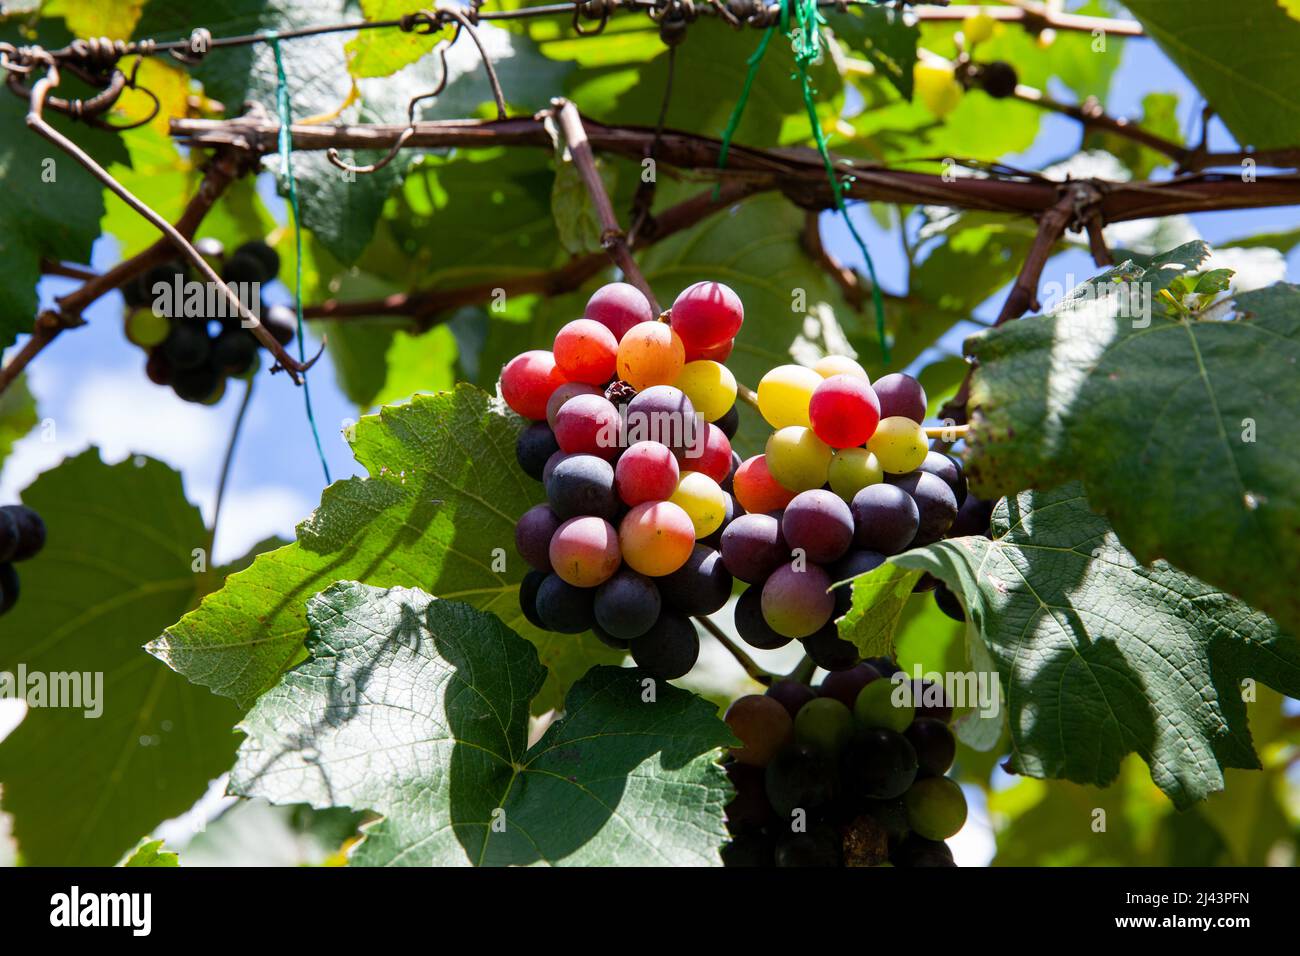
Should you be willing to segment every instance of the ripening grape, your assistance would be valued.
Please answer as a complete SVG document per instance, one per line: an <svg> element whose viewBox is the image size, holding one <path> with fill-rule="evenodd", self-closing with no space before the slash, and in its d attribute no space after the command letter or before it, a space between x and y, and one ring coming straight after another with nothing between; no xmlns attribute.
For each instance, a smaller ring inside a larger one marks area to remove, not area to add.
<svg viewBox="0 0 1300 956"><path fill-rule="evenodd" d="M757 455L743 462L733 475L733 490L738 503L749 513L765 513L781 510L792 500L796 492L785 489L770 473L765 455Z"/></svg>
<svg viewBox="0 0 1300 956"><path fill-rule="evenodd" d="M828 378L835 375L849 375L861 379L870 385L869 375L862 366L854 360L846 356L838 355L827 355L815 362L811 368L824 378Z"/></svg>
<svg viewBox="0 0 1300 956"><path fill-rule="evenodd" d="M947 532L956 516L958 510L956 500L949 485L936 475L922 471L915 471L910 474L892 479L891 483L907 493L916 502L919 518L918 529L911 543L912 548L938 541Z"/></svg>
<svg viewBox="0 0 1300 956"><path fill-rule="evenodd" d="M642 323L628 331L620 341L617 356L618 377L640 391L655 385L668 385L676 381L685 364L684 346L677 333L664 323L655 321Z"/></svg>
<svg viewBox="0 0 1300 956"><path fill-rule="evenodd" d="M951 767L955 758L956 744L954 735L945 723L937 719L926 717L917 717L904 733L916 752L920 770L932 775L941 776Z"/></svg>
<svg viewBox="0 0 1300 956"><path fill-rule="evenodd" d="M793 731L793 721L783 705L769 696L750 694L736 699L727 709L724 719L732 733L741 741L741 746L730 748L731 754L738 762L763 768L790 741Z"/></svg>
<svg viewBox="0 0 1300 956"><path fill-rule="evenodd" d="M696 539L706 537L720 526L725 516L725 494L714 480L703 474L691 471L684 471L669 501L679 506L687 513L694 527Z"/></svg>
<svg viewBox="0 0 1300 956"><path fill-rule="evenodd" d="M675 491L680 476L677 460L667 446L655 441L640 441L628 447L618 459L614 474L615 486L621 500L630 507L644 502L665 500Z"/></svg>
<svg viewBox="0 0 1300 956"><path fill-rule="evenodd" d="M546 625L538 614L537 599L541 584L547 579L548 573L537 570L530 570L521 581L519 592L519 602L521 610L527 620L536 627L540 629L545 629Z"/></svg>
<svg viewBox="0 0 1300 956"><path fill-rule="evenodd" d="M689 286L679 294L671 309L671 326L687 347L699 349L716 347L732 340L740 329L744 318L743 305L738 295L725 284L709 281L702 281Z"/></svg>
<svg viewBox="0 0 1300 956"><path fill-rule="evenodd" d="M697 429L698 440L683 452L680 462L686 468L706 475L720 484L731 475L733 464L733 453L730 442L720 428L712 423L705 423L703 428Z"/></svg>
<svg viewBox="0 0 1300 956"><path fill-rule="evenodd" d="M924 838L937 841L946 839L956 834L964 824L967 816L967 803L960 787L955 781L943 776L935 776L916 781L903 797L912 831Z"/></svg>
<svg viewBox="0 0 1300 956"><path fill-rule="evenodd" d="M690 556L695 546L695 528L689 515L678 505L669 501L639 503L626 514L620 523L619 536L624 562L640 573L653 577L669 574L682 566Z"/></svg>
<svg viewBox="0 0 1300 956"><path fill-rule="evenodd" d="M840 702L851 717L853 705L864 686L881 678L879 672L869 664L861 662L845 670L829 673L820 686L818 692L820 696L832 698Z"/></svg>
<svg viewBox="0 0 1300 956"><path fill-rule="evenodd" d="M655 385L645 389L632 398L626 409L626 438L627 442L657 441L669 447L679 458L695 443L701 424L691 401L683 391L671 385Z"/></svg>
<svg viewBox="0 0 1300 956"><path fill-rule="evenodd" d="M612 461L619 453L622 443L622 420L616 407L601 395L578 395L565 402L555 416L555 437L560 449L570 454L590 454Z"/></svg>
<svg viewBox="0 0 1300 956"><path fill-rule="evenodd" d="M860 692L854 704L854 717L863 728L882 728L901 733L911 724L915 716L915 710L906 684L900 685L889 679L867 683Z"/></svg>
<svg viewBox="0 0 1300 956"><path fill-rule="evenodd" d="M125 334L129 341L136 345L147 349L160 344L166 340L171 330L171 321L165 316L159 314L151 309L138 309L130 314L125 320Z"/></svg>
<svg viewBox="0 0 1300 956"><path fill-rule="evenodd" d="M918 61L913 68L914 91L930 112L938 117L942 117L953 111L960 102L964 91L950 66L937 65Z"/></svg>
<svg viewBox="0 0 1300 956"><path fill-rule="evenodd" d="M654 321L656 317L647 298L640 290L628 283L616 282L604 285L594 293L588 302L584 311L584 318L599 322L611 331L617 341L621 341L627 331L639 324Z"/></svg>
<svg viewBox="0 0 1300 956"><path fill-rule="evenodd" d="M852 797L889 800L902 796L915 781L918 766L915 752L909 742L900 734L886 729L875 728L856 732L843 751L840 760L840 768L846 792Z"/></svg>
<svg viewBox="0 0 1300 956"><path fill-rule="evenodd" d="M802 640L803 647L811 660L819 667L830 672L844 671L855 666L859 660L859 654L855 645L839 637L837 626L833 621L828 621L820 629Z"/></svg>
<svg viewBox="0 0 1300 956"><path fill-rule="evenodd" d="M838 776L834 762L813 749L796 745L781 750L766 764L765 787L769 801L784 828L790 825L794 811L801 810L810 815L832 803L838 788Z"/></svg>
<svg viewBox="0 0 1300 956"><path fill-rule="evenodd" d="M820 697L807 703L800 711L794 722L794 736L797 743L812 748L830 757L836 757L853 735L853 719L850 709L839 701L831 697Z"/></svg>
<svg viewBox="0 0 1300 956"><path fill-rule="evenodd" d="M593 603L594 593L592 589L575 586L565 581L555 573L550 573L541 583L535 596L537 614L545 629L559 633L575 634L588 630L594 622Z"/></svg>
<svg viewBox="0 0 1300 956"><path fill-rule="evenodd" d="M765 449L766 465L772 476L781 486L793 492L799 492L822 487L827 481L833 450L807 427L790 425L779 429L768 438Z"/></svg>
<svg viewBox="0 0 1300 956"><path fill-rule="evenodd" d="M764 620L778 633L791 638L806 638L828 622L834 609L834 598L829 592L831 581L825 570L811 563L801 566L791 563L778 568L763 585L761 602Z"/></svg>
<svg viewBox="0 0 1300 956"><path fill-rule="evenodd" d="M789 644L792 639L773 630L764 617L762 609L762 588L756 585L745 590L738 599L734 609L734 621L737 633L750 646L764 650L774 650Z"/></svg>
<svg viewBox="0 0 1300 956"><path fill-rule="evenodd" d="M877 380L873 385L879 404L881 419L900 416L920 424L924 422L928 405L926 393L916 378L902 373L892 373Z"/></svg>
<svg viewBox="0 0 1300 956"><path fill-rule="evenodd" d="M545 419L547 403L552 394L565 380L550 351L532 349L517 356L507 363L502 372L500 382L502 395L508 406L523 417L539 421Z"/></svg>
<svg viewBox="0 0 1300 956"><path fill-rule="evenodd" d="M798 712L809 702L817 698L817 694L812 688L798 680L787 678L774 681L768 688L766 694L782 703L793 718L797 718Z"/></svg>
<svg viewBox="0 0 1300 956"><path fill-rule="evenodd" d="M955 497L958 508L963 504L968 494L966 477L960 460L953 456L931 450L927 455L924 461L918 466L918 470L932 474L941 479L950 487Z"/></svg>
<svg viewBox="0 0 1300 956"><path fill-rule="evenodd" d="M575 454L567 455L556 463L545 483L548 501L556 515L562 520L584 515L593 515L612 521L618 513L619 503L614 490L614 470L607 460L591 455Z"/></svg>
<svg viewBox="0 0 1300 956"><path fill-rule="evenodd" d="M603 391L594 386L579 382L566 382L556 388L547 402L546 411L546 420L550 427L554 429L556 415L565 402L578 395L603 395Z"/></svg>
<svg viewBox="0 0 1300 956"><path fill-rule="evenodd" d="M699 639L694 625L687 616L664 609L656 622L648 632L632 641L631 648L633 661L651 677L661 680L672 680L683 676L690 671L699 656Z"/></svg>
<svg viewBox="0 0 1300 956"><path fill-rule="evenodd" d="M786 508L781 519L781 532L790 549L802 549L807 559L818 564L833 562L843 556L853 541L854 531L853 518L848 505L832 492L818 488L802 492L794 498Z"/></svg>
<svg viewBox="0 0 1300 956"><path fill-rule="evenodd" d="M608 580L618 568L621 562L618 536L613 526L601 517L581 516L567 520L556 530L549 544L549 556L554 572L569 584L586 588L594 587Z"/></svg>
<svg viewBox="0 0 1300 956"><path fill-rule="evenodd" d="M560 449L551 427L540 421L532 424L521 432L516 445L516 455L517 461L524 473L535 480L542 480L545 467L550 458Z"/></svg>
<svg viewBox="0 0 1300 956"><path fill-rule="evenodd" d="M639 638L650 630L659 617L662 605L660 593L654 582L648 578L624 567L596 589L593 604L595 619L600 628L612 637L622 640Z"/></svg>
<svg viewBox="0 0 1300 956"><path fill-rule="evenodd" d="M809 416L812 428L817 437L833 448L849 448L864 445L874 432L880 417L879 404L873 389L864 379L849 375L833 375L823 380L814 391L809 403Z"/></svg>
<svg viewBox="0 0 1300 956"><path fill-rule="evenodd" d="M681 613L691 616L709 615L721 609L731 595L733 580L718 551L703 544L697 544L686 562L675 571L658 579L658 586L664 601Z"/></svg>
<svg viewBox="0 0 1300 956"><path fill-rule="evenodd" d="M868 486L857 493L850 506L855 521L855 544L860 548L888 555L896 554L906 549L915 536L920 520L918 506L907 492L893 485L882 483Z"/></svg>
<svg viewBox="0 0 1300 956"><path fill-rule="evenodd" d="M792 364L779 366L766 373L760 381L757 390L757 397L760 413L773 428L779 429L789 426L810 427L809 404L813 393L823 380L821 375L809 368Z"/></svg>
<svg viewBox="0 0 1300 956"><path fill-rule="evenodd" d="M911 419L899 415L881 419L875 432L867 443L867 447L876 457L884 471L891 474L905 474L916 469L925 459L928 450L928 441L924 428Z"/></svg>
<svg viewBox="0 0 1300 956"><path fill-rule="evenodd" d="M698 360L687 362L673 384L688 396L697 412L707 421L712 422L724 416L734 405L737 394L737 385L734 375L726 366L716 361Z"/></svg>
<svg viewBox="0 0 1300 956"><path fill-rule="evenodd" d="M858 491L870 485L877 484L884 480L884 472L874 454L863 448L843 448L835 451L828 467L828 481L832 490L847 502L851 502Z"/></svg>
<svg viewBox="0 0 1300 956"><path fill-rule="evenodd" d="M549 506L545 504L540 504L531 508L522 515L516 524L515 535L516 549L522 558L535 569L545 572L553 571L549 551L551 539L562 523Z"/></svg>
<svg viewBox="0 0 1300 956"><path fill-rule="evenodd" d="M571 321L560 329L554 340L553 354L557 366L568 381L597 385L602 385L610 380L614 373L619 342L607 326L595 320L583 318Z"/></svg>
<svg viewBox="0 0 1300 956"><path fill-rule="evenodd" d="M789 548L782 536L778 519L768 514L752 513L737 516L722 534L721 549L722 560L732 575L741 580L753 584L761 583L778 567L790 559Z"/></svg>

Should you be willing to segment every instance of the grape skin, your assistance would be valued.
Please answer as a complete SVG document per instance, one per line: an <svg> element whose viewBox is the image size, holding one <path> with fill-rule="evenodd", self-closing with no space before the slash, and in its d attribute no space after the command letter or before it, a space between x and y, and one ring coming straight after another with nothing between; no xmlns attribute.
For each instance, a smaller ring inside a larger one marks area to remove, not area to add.
<svg viewBox="0 0 1300 956"><path fill-rule="evenodd" d="M771 370L762 377L757 388L757 397L760 413L775 430L790 426L810 427L808 408L813 393L823 380L819 374L811 369L796 365L782 365Z"/></svg>
<svg viewBox="0 0 1300 956"><path fill-rule="evenodd" d="M632 508L620 523L619 538L624 561L635 570L652 577L659 577L677 570L688 560L695 546L695 529L690 517L680 506L668 501L642 503Z"/></svg>
<svg viewBox="0 0 1300 956"><path fill-rule="evenodd" d="M706 423L698 432L698 437L695 443L684 451L680 459L680 465L686 469L704 474L719 484L727 479L732 470L733 460L733 453L730 442L722 431L714 423Z"/></svg>
<svg viewBox="0 0 1300 956"><path fill-rule="evenodd" d="M543 350L531 350L516 356L503 369L500 381L502 396L510 408L525 418L535 420L545 420L547 403L552 393L566 380L555 363L553 353Z"/></svg>
<svg viewBox="0 0 1300 956"><path fill-rule="evenodd" d="M568 323L560 329L555 338L553 352L557 367L568 381L601 386L612 377L615 369L618 341L610 329L598 321L582 318Z"/></svg>
<svg viewBox="0 0 1300 956"><path fill-rule="evenodd" d="M818 489L801 492L786 507L781 520L781 533L791 549L802 549L808 560L820 564L830 563L843 556L853 541L854 533L853 517L848 505L832 492Z"/></svg>
<svg viewBox="0 0 1300 956"><path fill-rule="evenodd" d="M928 401L924 390L917 379L903 373L893 373L882 377L874 383L873 388L879 403L879 412L881 419L898 416L907 418L918 424L923 424L928 406Z"/></svg>
<svg viewBox="0 0 1300 956"><path fill-rule="evenodd" d="M766 514L745 514L734 519L722 535L722 558L729 571L737 578L750 584L759 584L790 557L789 548L782 535L780 521Z"/></svg>
<svg viewBox="0 0 1300 956"><path fill-rule="evenodd" d="M540 584L536 597L537 614L545 629L559 633L574 634L588 630L594 622L593 602L594 594L592 589L577 587L566 582L555 573L550 573Z"/></svg>
<svg viewBox="0 0 1300 956"><path fill-rule="evenodd" d="M631 328L642 323L653 322L656 317L645 295L632 284L621 282L613 282L600 287L590 298L584 310L584 317L601 323L611 331L619 342Z"/></svg>
<svg viewBox="0 0 1300 956"><path fill-rule="evenodd" d="M682 508L691 519L696 539L707 537L720 526L725 516L725 494L713 479L699 472L687 471L682 473L677 486L669 500Z"/></svg>
<svg viewBox="0 0 1300 956"><path fill-rule="evenodd" d="M887 555L897 554L907 548L919 528L920 516L916 502L902 489L890 484L870 485L858 492L850 506L855 525L855 543L859 548Z"/></svg>
<svg viewBox="0 0 1300 956"><path fill-rule="evenodd" d="M884 472L875 456L864 448L847 448L835 451L828 467L828 481L832 490L847 502L851 502L855 494L863 488L873 484L878 484L884 480Z"/></svg>
<svg viewBox="0 0 1300 956"><path fill-rule="evenodd" d="M914 500L918 510L918 529L909 547L918 547L940 540L950 527L957 514L957 503L951 488L940 478L928 472L917 471L896 479L891 483L905 492Z"/></svg>
<svg viewBox="0 0 1300 956"><path fill-rule="evenodd" d="M709 615L721 609L731 595L733 580L718 551L702 544L697 544L686 562L677 570L659 579L659 588L665 601L683 614L694 616Z"/></svg>
<svg viewBox="0 0 1300 956"><path fill-rule="evenodd" d="M688 396L678 388L666 385L656 385L642 390L629 402L626 412L626 437L629 442L656 441L667 446L680 460L702 430L696 411Z"/></svg>
<svg viewBox="0 0 1300 956"><path fill-rule="evenodd" d="M620 456L615 467L615 483L619 498L630 507L649 501L665 500L675 491L680 475L679 467L675 457L667 447L657 442L645 441L633 444Z"/></svg>
<svg viewBox="0 0 1300 956"><path fill-rule="evenodd" d="M662 605L661 593L652 580L627 568L623 568L596 589L593 606L596 623L611 637L624 641L639 638L650 630L659 617Z"/></svg>
<svg viewBox="0 0 1300 956"><path fill-rule="evenodd" d="M550 541L562 523L549 506L545 504L539 504L526 511L516 524L515 534L516 550L533 568L543 572L549 572L553 570L549 554Z"/></svg>
<svg viewBox="0 0 1300 956"><path fill-rule="evenodd" d="M705 349L721 345L733 339L742 326L744 316L743 305L738 295L726 285L717 282L703 281L689 286L679 294L671 309L671 325L688 348Z"/></svg>
<svg viewBox="0 0 1300 956"><path fill-rule="evenodd" d="M516 444L516 456L518 464L527 475L535 480L541 480L546 463L555 452L560 450L554 434L549 426L543 422L535 422L521 432Z"/></svg>
<svg viewBox="0 0 1300 956"><path fill-rule="evenodd" d="M678 378L685 364L684 346L679 336L665 324L652 321L642 323L629 330L620 341L617 356L617 370L619 378L627 382L639 391L658 385L669 385Z"/></svg>
<svg viewBox="0 0 1300 956"><path fill-rule="evenodd" d="M568 455L556 463L546 483L547 497L553 511L562 520L585 515L593 515L612 522L619 511L619 503L614 490L614 470L607 460L592 455L576 454Z"/></svg>
<svg viewBox="0 0 1300 956"><path fill-rule="evenodd" d="M556 531L549 544L549 556L554 572L568 583L583 588L594 587L609 579L617 570L621 562L618 536L613 526L606 520L593 516L580 516L565 521Z"/></svg>
<svg viewBox="0 0 1300 956"><path fill-rule="evenodd" d="M687 362L674 384L688 396L695 408L706 420L711 422L721 418L734 406L738 390L735 377L727 367L719 362L708 360L696 360Z"/></svg>
<svg viewBox="0 0 1300 956"><path fill-rule="evenodd" d="M849 448L864 445L873 434L880 418L879 402L871 386L861 379L851 375L833 375L823 380L812 393L809 406L810 424L816 436L833 448Z"/></svg>
<svg viewBox="0 0 1300 956"><path fill-rule="evenodd" d="M771 650L786 646L792 639L773 630L764 617L761 604L762 588L756 585L746 590L738 599L734 611L734 621L737 634L750 646L763 650Z"/></svg>
<svg viewBox="0 0 1300 956"><path fill-rule="evenodd" d="M765 450L767 466L773 478L783 487L795 493L822 487L827 481L833 450L814 434L810 428L799 426L788 426L775 431L768 439Z"/></svg>
<svg viewBox="0 0 1300 956"><path fill-rule="evenodd" d="M602 391L594 386L577 382L566 382L556 388L547 401L546 412L546 421L553 430L555 426L555 418L563 404L577 395L603 395Z"/></svg>
<svg viewBox="0 0 1300 956"><path fill-rule="evenodd" d="M916 470L928 453L928 440L923 427L911 419L903 416L894 416L881 419L875 432L867 443L867 449L874 454L886 473L900 475Z"/></svg>
<svg viewBox="0 0 1300 956"><path fill-rule="evenodd" d="M556 414L555 435L560 449L571 454L593 454L612 462L618 455L622 446L622 420L616 407L601 395L578 395L566 401Z"/></svg>
<svg viewBox="0 0 1300 956"><path fill-rule="evenodd" d="M762 593L762 609L764 618L775 632L791 638L804 638L811 635L828 622L834 609L834 598L828 591L831 581L825 570L811 562L801 568L791 562L779 568L764 583Z"/></svg>

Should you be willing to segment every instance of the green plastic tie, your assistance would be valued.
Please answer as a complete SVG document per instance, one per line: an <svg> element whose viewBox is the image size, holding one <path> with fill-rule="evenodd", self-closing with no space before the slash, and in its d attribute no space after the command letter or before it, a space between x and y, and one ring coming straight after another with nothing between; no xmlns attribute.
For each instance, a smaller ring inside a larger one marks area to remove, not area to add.
<svg viewBox="0 0 1300 956"><path fill-rule="evenodd" d="M280 178L282 186L288 193L293 220L295 251L295 303L299 362L305 362L305 341L303 331L302 282L302 239L300 209L295 177L293 172L291 131L292 115L286 74L278 34L273 31L264 31L274 53L277 76L277 104L279 117L278 150L281 165ZM314 415L309 386L309 375L303 373L303 385L306 414L327 485L332 481Z"/></svg>

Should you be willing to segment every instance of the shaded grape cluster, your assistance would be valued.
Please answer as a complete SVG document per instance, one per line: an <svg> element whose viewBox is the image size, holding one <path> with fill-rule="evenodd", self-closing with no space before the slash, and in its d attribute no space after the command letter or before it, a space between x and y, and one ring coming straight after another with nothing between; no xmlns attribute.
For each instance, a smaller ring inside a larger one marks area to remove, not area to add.
<svg viewBox="0 0 1300 956"><path fill-rule="evenodd" d="M544 484L547 500L526 512L516 526L516 549L532 568L520 587L521 610L534 625L555 633L591 632L610 646L629 651L638 666L659 679L673 679L689 673L699 654L699 639L691 618L719 611L732 593L733 579L719 552L723 530L738 512L729 484L739 461L729 444L738 426L736 381L724 364L743 321L743 306L734 291L718 282L699 282L680 293L665 322L654 315L646 297L632 285L614 282L595 291L582 316L559 329L552 350L527 351L511 360L501 372L500 392L511 409L534 422L520 434L515 452L523 472Z"/></svg>
<svg viewBox="0 0 1300 956"><path fill-rule="evenodd" d="M19 598L20 580L14 564L34 558L44 547L46 536L45 524L36 511L21 505L0 506L0 616L13 608Z"/></svg>
<svg viewBox="0 0 1300 956"><path fill-rule="evenodd" d="M890 659L874 658L828 675L817 688L789 679L778 681L763 695L748 695L733 701L724 718L741 745L731 750L724 767L736 793L725 809L731 840L721 854L727 866L864 866L943 867L956 865L946 842L964 826L968 808L960 786L946 775L955 760L956 742L949 725L953 711L939 686L907 678Z"/></svg>
<svg viewBox="0 0 1300 956"><path fill-rule="evenodd" d="M248 375L257 367L259 343L230 306L222 301L219 315L185 315L184 296L193 275L185 262L174 260L152 268L121 287L128 309L125 325L127 339L147 351L146 374L155 384L171 387L177 396L188 402L215 404L224 394L226 379ZM198 244L199 251L216 266L224 281L238 292L241 285L272 282L279 273L279 255L266 243L256 240L244 243L227 256L219 241L205 240ZM283 346L292 340L296 323L294 310L258 301L248 307ZM161 297L170 295L171 309L158 308Z"/></svg>

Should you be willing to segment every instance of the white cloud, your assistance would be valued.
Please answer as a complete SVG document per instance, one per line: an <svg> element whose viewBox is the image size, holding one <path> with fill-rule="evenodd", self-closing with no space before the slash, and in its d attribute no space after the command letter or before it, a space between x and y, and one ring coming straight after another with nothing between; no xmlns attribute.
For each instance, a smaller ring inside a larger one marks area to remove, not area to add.
<svg viewBox="0 0 1300 956"><path fill-rule="evenodd" d="M288 486L267 486L239 492L228 489L222 507L213 561L219 565L242 557L253 545L274 534L292 541L295 526L312 511L316 504L305 495Z"/></svg>

